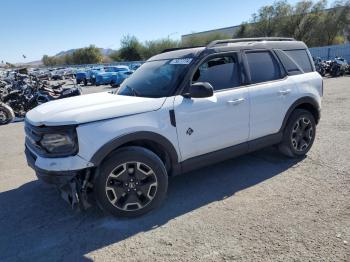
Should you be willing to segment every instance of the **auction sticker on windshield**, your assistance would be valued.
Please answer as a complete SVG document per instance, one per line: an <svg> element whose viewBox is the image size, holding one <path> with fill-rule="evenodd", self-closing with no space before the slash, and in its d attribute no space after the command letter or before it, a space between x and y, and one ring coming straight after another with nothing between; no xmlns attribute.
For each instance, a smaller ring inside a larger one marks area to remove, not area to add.
<svg viewBox="0 0 350 262"><path fill-rule="evenodd" d="M174 64L185 65L190 64L192 60L192 58L185 58L183 59L173 59L170 63L170 64Z"/></svg>

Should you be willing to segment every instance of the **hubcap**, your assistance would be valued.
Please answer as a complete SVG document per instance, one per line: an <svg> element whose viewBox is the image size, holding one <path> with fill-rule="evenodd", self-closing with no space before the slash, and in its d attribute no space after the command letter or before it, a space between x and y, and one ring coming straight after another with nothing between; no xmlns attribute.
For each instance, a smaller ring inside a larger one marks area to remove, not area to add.
<svg viewBox="0 0 350 262"><path fill-rule="evenodd" d="M111 204L117 208L126 211L133 211L141 209L148 205L153 199L156 194L158 185L156 176L153 170L145 164L140 162L128 162L120 165L111 172L107 178L106 183L106 189L105 189L107 197Z"/></svg>
<svg viewBox="0 0 350 262"><path fill-rule="evenodd" d="M311 119L309 119L305 117L301 117L294 124L291 136L291 140L293 148L297 151L302 152L306 150L310 145L312 141L314 134L314 132L312 124L310 120Z"/></svg>

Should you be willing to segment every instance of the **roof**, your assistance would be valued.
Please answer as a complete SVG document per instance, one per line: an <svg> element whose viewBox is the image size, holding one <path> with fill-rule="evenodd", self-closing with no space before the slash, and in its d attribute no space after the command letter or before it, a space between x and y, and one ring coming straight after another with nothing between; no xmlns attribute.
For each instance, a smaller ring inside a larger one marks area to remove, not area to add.
<svg viewBox="0 0 350 262"><path fill-rule="evenodd" d="M185 48L167 52L166 50L162 53L151 57L148 61L164 60L168 59L189 58L197 57L205 51L207 50L212 53L218 52L224 52L235 51L245 49L280 49L284 50L301 49L307 49L307 46L301 41L297 41L291 38L281 38L272 37L268 38L255 38L235 39L217 40L212 42L206 47Z"/></svg>

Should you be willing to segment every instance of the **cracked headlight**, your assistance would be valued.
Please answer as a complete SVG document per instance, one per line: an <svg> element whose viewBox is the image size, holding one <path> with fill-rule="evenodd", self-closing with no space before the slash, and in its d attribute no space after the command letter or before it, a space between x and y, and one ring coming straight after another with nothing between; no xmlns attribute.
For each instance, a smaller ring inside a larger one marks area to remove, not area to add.
<svg viewBox="0 0 350 262"><path fill-rule="evenodd" d="M40 142L41 146L47 151L51 154L55 155L64 156L72 155L77 153L78 149L77 139L75 134L72 133L68 134L62 134L56 133L58 134L44 134Z"/></svg>

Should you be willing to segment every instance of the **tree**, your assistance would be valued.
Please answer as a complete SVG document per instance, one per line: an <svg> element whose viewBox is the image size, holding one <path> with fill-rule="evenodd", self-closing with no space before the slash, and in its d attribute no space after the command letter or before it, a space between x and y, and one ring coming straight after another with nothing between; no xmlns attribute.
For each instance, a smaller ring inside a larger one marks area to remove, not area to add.
<svg viewBox="0 0 350 262"><path fill-rule="evenodd" d="M98 48L93 45L91 45L88 47L75 50L72 54L72 58L69 58L68 61L70 61L75 64L88 64L101 63L103 58L103 56L99 48Z"/></svg>
<svg viewBox="0 0 350 262"><path fill-rule="evenodd" d="M180 42L175 40L172 40L168 38L165 38L163 39L147 41L146 41L142 47L141 52L141 54L142 58L146 60L147 59L153 56L162 52L162 51L166 49L177 48L180 46Z"/></svg>
<svg viewBox="0 0 350 262"><path fill-rule="evenodd" d="M316 2L309 0L302 0L298 2L293 6L285 0L275 2L271 5L264 6L259 9L258 13L253 14L249 24L244 22L233 37L248 37L271 36L285 36L294 38L303 41L310 46L321 46L331 44L336 40L338 42L344 40L344 31L349 30L350 18L349 4L350 0L343 0L337 1L333 4L331 9L326 9L327 5L327 0L320 0Z"/></svg>
<svg viewBox="0 0 350 262"><path fill-rule="evenodd" d="M125 61L137 61L142 60L141 53L142 46L141 44L135 36L134 36L127 35L122 38L121 43L121 47L119 50L119 56L120 60Z"/></svg>
<svg viewBox="0 0 350 262"><path fill-rule="evenodd" d="M322 30L326 37L326 45L331 45L337 36L341 33L348 28L347 28L350 23L350 1L336 1L333 5L331 9L326 11L324 16L324 20L322 28Z"/></svg>
<svg viewBox="0 0 350 262"><path fill-rule="evenodd" d="M197 36L195 35L191 36L185 40L181 43L181 46L187 47L200 46L204 46L215 40L223 39L227 39L231 37L225 34L217 33L214 33L206 35L202 36Z"/></svg>

